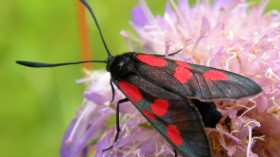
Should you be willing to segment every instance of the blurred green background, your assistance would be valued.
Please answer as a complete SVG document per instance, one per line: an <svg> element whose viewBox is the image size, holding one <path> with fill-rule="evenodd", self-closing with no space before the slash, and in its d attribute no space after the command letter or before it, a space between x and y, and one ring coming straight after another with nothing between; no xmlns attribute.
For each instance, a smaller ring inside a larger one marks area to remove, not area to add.
<svg viewBox="0 0 280 157"><path fill-rule="evenodd" d="M75 84L76 80L83 77L82 65L45 69L35 69L23 67L15 64L15 60L24 60L54 62L73 61L80 60L80 47L78 39L77 10L77 0L61 0L57 1L53 0L19 0L7 1L1 0L0 11L0 66L1 70L0 85L0 157L9 156L9 157L24 156L32 157L43 156L59 156L59 150L61 139L65 130L83 99L82 94L84 87L82 84ZM129 24L131 9L137 4L137 0L94 0L90 1L99 21L109 48L113 54L129 51L122 36L118 35L121 30L132 30ZM104 59L106 55L92 20L88 17L88 25L91 37L90 41L93 59ZM162 13L165 1L160 0L147 1L153 12ZM268 5L268 10L280 8L280 4L275 0L271 0Z"/></svg>

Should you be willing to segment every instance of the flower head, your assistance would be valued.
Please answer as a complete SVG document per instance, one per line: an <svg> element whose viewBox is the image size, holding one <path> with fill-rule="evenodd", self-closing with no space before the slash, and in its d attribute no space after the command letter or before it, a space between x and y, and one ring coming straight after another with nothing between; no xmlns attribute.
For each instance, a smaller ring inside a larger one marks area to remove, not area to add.
<svg viewBox="0 0 280 157"><path fill-rule="evenodd" d="M141 38L133 40L149 53L167 54L183 48L182 52L172 58L179 60L214 67L238 73L255 81L263 88L263 92L259 95L235 101L231 100L217 101L216 104L223 117L215 129L208 128L207 132L212 148L213 156L221 156L225 153L229 156L277 156L280 152L280 124L280 109L279 105L280 97L280 47L280 13L276 11L263 14L267 1L262 1L257 5L253 5L245 1L235 0L217 0L212 3L206 0L191 6L184 0L178 0L178 5L172 0L165 6L165 12L163 16L155 16L151 13L144 0L140 0L140 4L133 9L131 25ZM118 90L114 102L109 103L112 95L109 83L110 77L109 73L101 72L93 72L89 79L91 84L84 94L85 100L68 129L63 140L61 152L62 156L87 156L84 154L93 154L97 156L162 156L174 153L172 147L155 131L130 102L121 104L121 119L120 123L121 129L119 139L113 145L113 149L105 152L101 151L112 145L116 131L116 126L111 122L115 120L116 101L124 97Z"/></svg>

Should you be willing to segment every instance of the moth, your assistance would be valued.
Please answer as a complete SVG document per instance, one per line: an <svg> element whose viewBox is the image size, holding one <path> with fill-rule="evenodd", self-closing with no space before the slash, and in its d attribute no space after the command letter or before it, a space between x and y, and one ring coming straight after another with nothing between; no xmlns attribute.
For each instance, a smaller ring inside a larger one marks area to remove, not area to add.
<svg viewBox="0 0 280 157"><path fill-rule="evenodd" d="M156 130L157 130L174 149L177 157L177 151L185 157L207 157L211 156L211 150L207 136L204 129L206 127L210 127L214 128L221 118L221 114L217 110L213 100L222 99L237 99L258 94L262 91L261 87L256 83L248 78L242 76L228 71L218 69L195 64L187 63L166 58L164 56L147 54L132 52L126 53L113 57L108 49L97 20L93 11L85 0L80 0L89 11L96 25L104 46L107 52L108 56L106 60L94 60L53 64L45 63L22 61L15 61L19 64L32 67L50 67L91 62L97 62L106 63L106 69L111 75L111 84L113 95L112 101L115 94L114 85L124 94L126 98L119 100L117 104L116 115L116 122L117 132L114 141L117 141L120 132L119 119L119 114L120 104L124 102L130 101ZM103 150L108 150L112 148L111 146Z"/></svg>

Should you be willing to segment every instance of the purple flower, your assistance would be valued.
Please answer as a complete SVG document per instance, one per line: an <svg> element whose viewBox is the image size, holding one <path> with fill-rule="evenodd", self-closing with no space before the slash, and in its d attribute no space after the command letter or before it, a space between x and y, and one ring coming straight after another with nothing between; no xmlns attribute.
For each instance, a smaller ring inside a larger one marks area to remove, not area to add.
<svg viewBox="0 0 280 157"><path fill-rule="evenodd" d="M255 81L263 88L263 92L259 95L234 101L230 100L217 101L216 104L223 117L215 129L206 128L212 148L213 156L245 156L249 157L262 156L277 156L280 152L280 109L279 105L280 99L280 30L280 14L276 10L264 14L267 1L263 1L258 5L252 5L246 1L234 0L216 0L212 4L205 0L192 6L188 5L185 0L178 0L178 4L171 0L166 4L164 16L153 15L150 11L144 0L140 0L140 4L133 9L131 25L139 35L139 39L134 39L143 49L153 53L164 54L177 51L183 47L183 52L173 57L175 59L227 70L243 75ZM124 97L118 90L115 101L110 104L112 94L109 83L110 77L109 73L96 71L87 79L91 84L84 94L85 100L67 130L62 142L61 155L66 157L77 156L168 156L174 153L172 148L150 125L130 102L121 105L121 131L118 141L113 144L113 140L116 132L115 117L116 101ZM115 146L110 150L105 152L101 151L111 145Z"/></svg>

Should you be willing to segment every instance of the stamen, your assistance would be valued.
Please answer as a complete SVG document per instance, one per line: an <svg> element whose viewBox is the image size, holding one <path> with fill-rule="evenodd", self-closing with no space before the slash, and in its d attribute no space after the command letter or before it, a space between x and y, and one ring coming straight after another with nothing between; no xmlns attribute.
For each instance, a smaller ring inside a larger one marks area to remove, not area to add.
<svg viewBox="0 0 280 157"><path fill-rule="evenodd" d="M269 79L277 81L278 80L279 81L280 79L279 76L276 75L271 68L268 68L268 70L266 71L266 73L265 73L265 77L269 78ZM275 79L276 79L276 80Z"/></svg>
<svg viewBox="0 0 280 157"><path fill-rule="evenodd" d="M168 39L166 39L165 42L165 57L167 58L169 54L169 49L170 47L174 42Z"/></svg>
<svg viewBox="0 0 280 157"><path fill-rule="evenodd" d="M229 62L238 56L237 55L236 53L232 53L232 56L227 59L226 62L226 66L225 66L227 70L231 70L229 68Z"/></svg>
<svg viewBox="0 0 280 157"><path fill-rule="evenodd" d="M154 22L155 20L155 19L148 6L145 0L139 0L139 2L142 8L146 14L150 22Z"/></svg>
<svg viewBox="0 0 280 157"><path fill-rule="evenodd" d="M210 31L210 25L208 21L205 17L202 17L201 29L200 30L200 35L196 41L191 52L192 56L194 55L194 52L199 43L203 38L208 36L208 34Z"/></svg>
<svg viewBox="0 0 280 157"><path fill-rule="evenodd" d="M83 109L83 111L77 120L69 136L66 141L66 144L71 144L74 138L74 137L76 134L81 123L84 119L84 117L88 117L86 115L90 113L92 113L92 112L94 109L95 108L94 105L89 106L87 109Z"/></svg>
<svg viewBox="0 0 280 157"><path fill-rule="evenodd" d="M246 157L249 157L251 151L249 150L251 150L252 142L253 142L252 139L252 127L250 126L248 126L248 130L249 134L248 144L246 153Z"/></svg>
<svg viewBox="0 0 280 157"><path fill-rule="evenodd" d="M217 28L224 25L227 21L227 20L231 18L227 18L229 17L231 12L236 8L239 3L240 5L241 0L232 0L231 3L228 8L226 8L225 12L222 14L221 15L218 20L215 26L215 28Z"/></svg>
<svg viewBox="0 0 280 157"><path fill-rule="evenodd" d="M266 135L261 135L263 136L257 136L252 138L254 141L255 139L258 140L264 141L265 139L264 140L265 136Z"/></svg>
<svg viewBox="0 0 280 157"><path fill-rule="evenodd" d="M134 50L129 39L129 31L122 30L120 33L124 38L128 47L130 51L130 52L134 52Z"/></svg>
<svg viewBox="0 0 280 157"><path fill-rule="evenodd" d="M220 133L221 136L224 142L224 137L221 135L224 135L231 139L237 143L240 144L242 141L230 133L227 132L220 128L215 128L217 129L211 128L206 128L209 130Z"/></svg>
<svg viewBox="0 0 280 157"><path fill-rule="evenodd" d="M181 23L183 28L187 28L189 31L187 32L192 32L192 30L190 26L181 13L174 1L175 0L169 0L169 1L174 9L178 17L178 19ZM186 32L182 29L184 32L183 31L184 35Z"/></svg>
<svg viewBox="0 0 280 157"><path fill-rule="evenodd" d="M253 106L249 108L244 112L240 115L240 118L245 115L245 114L253 109L257 106L257 104L254 100L250 99L249 100L255 104Z"/></svg>
<svg viewBox="0 0 280 157"><path fill-rule="evenodd" d="M181 51L184 52L185 51L187 46L191 45L193 42L193 40L189 38L186 39Z"/></svg>
<svg viewBox="0 0 280 157"><path fill-rule="evenodd" d="M244 125L244 127L248 126L249 137L248 142L246 154L246 157L249 157L250 155L252 145L253 141L252 136L252 131L253 127L248 124L254 123L257 127L260 127L261 126L259 122L252 120L250 121Z"/></svg>

